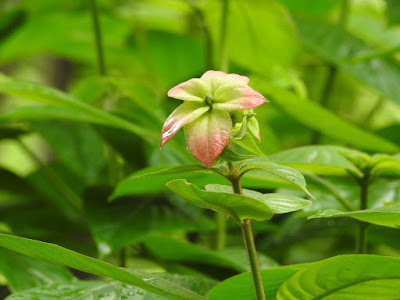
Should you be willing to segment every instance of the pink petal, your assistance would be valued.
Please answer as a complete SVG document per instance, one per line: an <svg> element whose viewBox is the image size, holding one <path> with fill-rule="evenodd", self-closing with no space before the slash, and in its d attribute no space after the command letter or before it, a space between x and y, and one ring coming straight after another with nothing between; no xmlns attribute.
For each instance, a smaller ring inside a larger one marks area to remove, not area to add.
<svg viewBox="0 0 400 300"><path fill-rule="evenodd" d="M208 86L198 78L194 78L179 84L168 91L168 96L173 98L182 100L189 101L203 102L206 96L209 92Z"/></svg>
<svg viewBox="0 0 400 300"><path fill-rule="evenodd" d="M266 102L267 101L264 96L254 90L248 86L239 86L236 84L225 84L217 89L214 95L214 101L213 108L215 109L229 111L241 110L250 109L254 108Z"/></svg>
<svg viewBox="0 0 400 300"><path fill-rule="evenodd" d="M243 76L236 74L228 74L224 72L220 71L216 71L210 70L203 74L200 79L204 82L210 87L211 91L212 92L216 91L217 88L222 85L231 83L243 86L247 85L249 81L249 77Z"/></svg>
<svg viewBox="0 0 400 300"><path fill-rule="evenodd" d="M175 135L177 131L187 124L195 120L210 109L210 107L202 105L202 104L194 102L186 102L177 107L167 119L164 124L162 129L161 136L161 144L160 142L161 147L170 139Z"/></svg>
<svg viewBox="0 0 400 300"><path fill-rule="evenodd" d="M232 122L228 112L212 110L203 115L193 122L185 126L185 137L189 150L195 158L199 160L208 168L210 168L215 159L220 155L229 140L232 127Z"/></svg>

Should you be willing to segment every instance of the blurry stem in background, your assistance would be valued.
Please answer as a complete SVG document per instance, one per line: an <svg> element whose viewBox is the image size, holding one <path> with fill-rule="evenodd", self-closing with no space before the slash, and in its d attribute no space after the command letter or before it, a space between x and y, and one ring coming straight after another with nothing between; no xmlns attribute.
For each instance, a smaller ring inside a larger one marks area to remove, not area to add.
<svg viewBox="0 0 400 300"><path fill-rule="evenodd" d="M241 226L245 247L247 252L251 271L255 293L255 300L266 300L263 282L260 271L257 258L257 254L255 246L253 234L251 225L251 221L249 218L244 220ZM236 177L233 168L230 168L230 173L234 176L230 179L234 193L237 194L241 194L243 193L240 180L240 177Z"/></svg>
<svg viewBox="0 0 400 300"><path fill-rule="evenodd" d="M383 106L385 98L383 96L379 96L379 97L373 106L370 110L366 115L362 123L363 123L364 127L369 127L370 123L370 122L375 114L379 111L382 106Z"/></svg>
<svg viewBox="0 0 400 300"><path fill-rule="evenodd" d="M367 223L360 221L359 220L358 225L356 241L356 246L355 253L358 254L362 254L366 253L367 240L366 237L366 232L368 225ZM368 203L368 190L370 178L369 177L369 171L367 170L364 174L363 179L362 177L359 181L360 191L360 205L359 210L363 210L367 209Z"/></svg>
<svg viewBox="0 0 400 300"><path fill-rule="evenodd" d="M51 168L45 165L37 155L26 146L24 142L19 139L16 139L20 146L27 154L39 167L39 172L58 192L74 207L79 210L82 206L82 201L80 198Z"/></svg>
<svg viewBox="0 0 400 300"><path fill-rule="evenodd" d="M364 62L372 60L376 58L378 58L390 56L395 54L400 51L400 45L394 47L386 49L379 50L374 52L362 55L358 55L352 58L349 62L353 64L363 63Z"/></svg>
<svg viewBox="0 0 400 300"><path fill-rule="evenodd" d="M327 64L328 72L327 77L324 88L323 87L320 104L322 107L326 107L332 91L334 84L337 72L337 67L332 63ZM350 0L342 0L342 4L340 13L339 17L337 21L337 27L345 28L349 16L350 6ZM312 139L311 144L318 144L322 134L318 131L314 131L312 135Z"/></svg>
<svg viewBox="0 0 400 300"><path fill-rule="evenodd" d="M220 38L220 70L228 73L229 65L228 67L229 62L228 60L226 40L227 30L227 22L229 10L229 0L222 0L222 13L221 17ZM215 220L216 218L216 228L217 226L216 235L216 249L221 250L225 248L226 244L226 216L220 213L216 213ZM231 171L232 165L228 161L228 165Z"/></svg>
<svg viewBox="0 0 400 300"><path fill-rule="evenodd" d="M99 74L102 75L106 75L106 69L105 64L103 47L101 30L98 15L96 0L89 0L90 2L90 8L92 16L94 34L96 47L96 51L98 63Z"/></svg>

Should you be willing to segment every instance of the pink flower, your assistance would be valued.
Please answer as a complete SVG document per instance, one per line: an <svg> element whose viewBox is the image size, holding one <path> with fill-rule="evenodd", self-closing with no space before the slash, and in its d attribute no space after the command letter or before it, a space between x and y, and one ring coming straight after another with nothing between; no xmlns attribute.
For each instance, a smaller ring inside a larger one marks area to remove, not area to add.
<svg viewBox="0 0 400 300"><path fill-rule="evenodd" d="M210 168L213 162L221 153L229 140L232 129L232 121L230 113L239 110L248 110L256 107L267 101L262 95L248 86L249 78L235 74L229 74L219 71L208 71L200 77L202 78L193 78L176 86L169 90L168 96L185 102L175 109L167 119L164 124L161 135L161 147L174 136L178 130L185 126L185 137L189 150L195 158L201 161L206 167Z"/></svg>

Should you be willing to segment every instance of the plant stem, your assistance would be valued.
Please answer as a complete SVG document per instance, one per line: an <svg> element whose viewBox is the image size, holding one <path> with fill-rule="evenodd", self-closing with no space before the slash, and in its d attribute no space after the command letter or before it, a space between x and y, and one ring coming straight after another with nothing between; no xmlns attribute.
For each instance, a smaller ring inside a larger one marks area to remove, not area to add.
<svg viewBox="0 0 400 300"><path fill-rule="evenodd" d="M217 228L216 235L216 244L215 246L216 250L221 250L225 248L226 244L226 217L224 214L220 213L216 213L215 215L216 225L216 230Z"/></svg>
<svg viewBox="0 0 400 300"><path fill-rule="evenodd" d="M360 221L359 220L358 225L356 241L356 248L355 252L359 254L363 254L366 253L366 230L368 226L368 224L364 222ZM369 180L369 172L367 171L364 175L364 176L360 181L360 210L364 210L367 209L368 192Z"/></svg>
<svg viewBox="0 0 400 300"><path fill-rule="evenodd" d="M96 0L90 0L90 6L92 17L96 47L96 51L98 63L98 66L100 75L106 75L106 71L104 55L102 39L101 30L98 16L98 12L96 2Z"/></svg>
<svg viewBox="0 0 400 300"><path fill-rule="evenodd" d="M221 71L228 72L229 64L228 56L227 51L227 23L229 8L229 0L222 0L222 14L221 18L220 37L220 67Z"/></svg>
<svg viewBox="0 0 400 300"><path fill-rule="evenodd" d="M246 218L241 226L245 247L248 255L252 276L254 288L255 290L256 300L264 300L266 299L265 295L263 282L257 259L257 254L255 246L253 234L251 226L251 220ZM243 194L241 186L240 178L232 178L231 182L234 193L239 194Z"/></svg>

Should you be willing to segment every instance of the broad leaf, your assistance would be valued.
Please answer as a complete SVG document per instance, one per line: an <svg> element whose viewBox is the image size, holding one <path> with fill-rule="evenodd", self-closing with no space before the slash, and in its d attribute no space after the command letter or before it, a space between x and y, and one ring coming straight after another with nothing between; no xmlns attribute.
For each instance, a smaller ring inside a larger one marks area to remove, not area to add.
<svg viewBox="0 0 400 300"><path fill-rule="evenodd" d="M274 193L263 194L256 191L243 189L243 193L244 195L255 199L260 200L266 204L275 214L280 214L287 213L303 209L308 207L312 205L312 202L295 196L282 194ZM232 187L223 185L218 185L211 184L204 187L208 191L228 193L233 193Z"/></svg>
<svg viewBox="0 0 400 300"><path fill-rule="evenodd" d="M203 299L205 298L173 283L160 278L154 275L136 271L129 271L125 269L116 267L110 264L78 253L61 247L57 245L37 241L10 235L0 234L0 246L4 247L17 252L33 257L69 267L85 272L101 276L109 277L125 283L131 284L149 291L166 297L170 299Z"/></svg>
<svg viewBox="0 0 400 300"><path fill-rule="evenodd" d="M279 289L277 295L277 299L281 300L292 299L297 299L301 300L310 299L341 299L345 300L356 299L395 299L400 297L400 259L380 256L368 255L346 255L330 258L311 265L311 266L299 271L287 280Z"/></svg>
<svg viewBox="0 0 400 300"><path fill-rule="evenodd" d="M262 201L248 197L244 195L227 193L219 193L202 190L196 186L183 179L177 179L167 183L166 186L181 197L198 206L216 211L231 216L240 224L244 218L249 218L262 221L270 219L273 215L273 211Z"/></svg>
<svg viewBox="0 0 400 300"><path fill-rule="evenodd" d="M305 180L303 175L297 170L290 167L281 165L263 159L257 158L246 160L240 170L240 173L245 173L255 169L260 169L266 171L282 178L288 181L297 186L301 189L308 195L312 198L314 198L307 189Z"/></svg>
<svg viewBox="0 0 400 300"><path fill-rule="evenodd" d="M309 217L309 219L318 218L344 217L350 217L355 219L373 224L389 227L400 228L400 204L395 204L382 207L378 207L364 210L356 211L343 212L335 209L330 209L319 212Z"/></svg>

